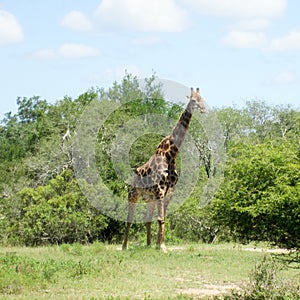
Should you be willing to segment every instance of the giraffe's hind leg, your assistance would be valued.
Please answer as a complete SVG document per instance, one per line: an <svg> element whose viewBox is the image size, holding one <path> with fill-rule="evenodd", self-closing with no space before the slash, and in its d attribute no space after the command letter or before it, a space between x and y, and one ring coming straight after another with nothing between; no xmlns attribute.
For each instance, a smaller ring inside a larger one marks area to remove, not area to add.
<svg viewBox="0 0 300 300"><path fill-rule="evenodd" d="M130 227L133 221L134 212L135 208L139 195L139 194L136 188L132 188L129 190L128 197L128 201L129 199L128 206L128 211L127 222L125 232L124 239L122 247L123 250L126 250L127 248L128 243L128 239Z"/></svg>
<svg viewBox="0 0 300 300"><path fill-rule="evenodd" d="M154 209L155 207L155 203L154 199L151 199L151 201L147 203L147 209L145 218L147 234L147 246L150 246L151 244L151 226L153 218Z"/></svg>

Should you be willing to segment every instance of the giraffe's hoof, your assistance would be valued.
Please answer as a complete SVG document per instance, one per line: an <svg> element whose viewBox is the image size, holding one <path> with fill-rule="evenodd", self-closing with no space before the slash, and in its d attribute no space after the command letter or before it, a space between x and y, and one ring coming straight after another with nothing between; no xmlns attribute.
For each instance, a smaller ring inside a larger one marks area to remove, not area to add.
<svg viewBox="0 0 300 300"><path fill-rule="evenodd" d="M158 245L157 248L159 250L164 253L167 253L167 249L165 245L166 244L160 244L162 245Z"/></svg>
<svg viewBox="0 0 300 300"><path fill-rule="evenodd" d="M122 250L124 251L128 249L128 246L126 245L122 245Z"/></svg>

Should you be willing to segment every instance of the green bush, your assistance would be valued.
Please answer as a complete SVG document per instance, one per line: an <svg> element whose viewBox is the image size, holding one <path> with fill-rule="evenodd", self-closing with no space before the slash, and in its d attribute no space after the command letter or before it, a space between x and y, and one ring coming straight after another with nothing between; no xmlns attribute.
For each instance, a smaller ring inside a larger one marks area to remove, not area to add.
<svg viewBox="0 0 300 300"><path fill-rule="evenodd" d="M76 181L73 177L71 170L65 170L62 174L53 179L45 186L41 186L35 189L31 188L26 188L20 191L13 200L14 205L4 212L5 219L2 222L6 224L3 235L3 240L10 244L23 244L29 246L34 246L48 244L57 244L78 242L83 243L91 242L97 240L107 225L106 218L95 209L81 192Z"/></svg>
<svg viewBox="0 0 300 300"><path fill-rule="evenodd" d="M277 273L279 266L275 262L272 256L264 256L263 260L257 264L254 269L250 275L250 283L246 286L238 290L233 291L230 295L226 295L220 298L216 298L214 299L235 300L300 300L300 287L299 283L285 282L279 279Z"/></svg>
<svg viewBox="0 0 300 300"><path fill-rule="evenodd" d="M250 145L237 144L230 152L231 157L227 163L224 182L216 197L213 202L214 218L218 224L227 226L230 230L232 235L240 241L244 242L248 242L252 240L261 241L269 241L281 247L292 248L300 248L300 237L299 239L300 225L299 217L300 211L300 207L299 203L300 195L299 181L300 175L300 164L299 149L297 145L287 141L283 142L271 141L259 144Z"/></svg>

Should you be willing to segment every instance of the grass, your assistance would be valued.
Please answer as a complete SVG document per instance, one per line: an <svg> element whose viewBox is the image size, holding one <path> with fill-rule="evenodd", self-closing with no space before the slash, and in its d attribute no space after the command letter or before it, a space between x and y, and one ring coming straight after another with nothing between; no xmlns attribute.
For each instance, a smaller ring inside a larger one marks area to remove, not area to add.
<svg viewBox="0 0 300 300"><path fill-rule="evenodd" d="M0 299L87 299L91 300L106 299L198 299L204 296L208 298L220 293L224 293L241 286L249 281L249 276L257 264L273 254L263 252L243 251L248 247L231 244L211 245L196 244L170 247L169 252L165 254L151 248L134 245L127 251L121 251L119 246L96 243L88 246L83 246L79 244L34 248L0 248ZM296 283L300 281L299 268L284 268L279 269L279 277L286 282Z"/></svg>

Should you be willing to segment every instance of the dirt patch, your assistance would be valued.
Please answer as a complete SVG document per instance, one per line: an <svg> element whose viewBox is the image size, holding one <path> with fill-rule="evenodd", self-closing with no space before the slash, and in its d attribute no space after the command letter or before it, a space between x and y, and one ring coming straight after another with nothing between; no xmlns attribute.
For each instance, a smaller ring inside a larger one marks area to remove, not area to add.
<svg viewBox="0 0 300 300"><path fill-rule="evenodd" d="M201 288L189 288L182 290L178 291L182 294L188 295L191 296L204 297L211 296L215 296L227 293L234 289L238 289L238 287L237 286L233 284L227 285L218 285L210 284L206 284Z"/></svg>
<svg viewBox="0 0 300 300"><path fill-rule="evenodd" d="M167 250L172 251L183 251L187 250L187 247L185 246L169 246L168 245Z"/></svg>
<svg viewBox="0 0 300 300"><path fill-rule="evenodd" d="M244 251L261 252L270 253L287 254L293 252L293 250L283 249L274 249L258 248L243 248Z"/></svg>

